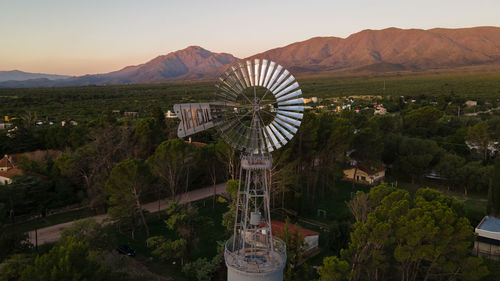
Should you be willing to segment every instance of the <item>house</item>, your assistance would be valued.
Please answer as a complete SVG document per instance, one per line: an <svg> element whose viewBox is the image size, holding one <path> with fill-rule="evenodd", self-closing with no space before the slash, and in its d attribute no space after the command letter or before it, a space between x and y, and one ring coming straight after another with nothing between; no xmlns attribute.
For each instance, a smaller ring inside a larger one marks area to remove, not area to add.
<svg viewBox="0 0 500 281"><path fill-rule="evenodd" d="M11 157L7 156L9 155L4 155L4 157L0 159L0 172L5 172L9 170L10 169L14 168L14 165L12 161Z"/></svg>
<svg viewBox="0 0 500 281"><path fill-rule="evenodd" d="M297 230L304 240L304 250L306 254L310 253L318 249L319 243L319 233L299 226L294 224L289 224L289 228L293 236ZM271 220L271 226L273 235L277 236L281 236L286 225L283 221Z"/></svg>
<svg viewBox="0 0 500 281"><path fill-rule="evenodd" d="M12 184L12 179L14 176L18 176L23 174L22 170L17 168L14 168L10 169L8 171L0 172L0 185Z"/></svg>
<svg viewBox="0 0 500 281"><path fill-rule="evenodd" d="M66 126L64 125L69 124L73 126L77 126L78 124L77 122L73 120L69 120L69 121L64 120L62 121L61 122L61 126Z"/></svg>
<svg viewBox="0 0 500 281"><path fill-rule="evenodd" d="M477 106L477 101L475 101L469 100L465 102L465 105L468 107Z"/></svg>
<svg viewBox="0 0 500 281"><path fill-rule="evenodd" d="M0 130L6 129L10 128L12 124L8 123L0 123Z"/></svg>
<svg viewBox="0 0 500 281"><path fill-rule="evenodd" d="M473 157L478 158L480 158L479 159L483 157L484 149L483 151L481 146L476 143L471 142L469 141L465 141L465 143L469 149ZM487 154L491 156L495 155L499 152L500 148L500 142L496 141L490 141L488 144L487 151L488 149Z"/></svg>
<svg viewBox="0 0 500 281"><path fill-rule="evenodd" d="M380 166L377 168L370 168L361 166L356 169L356 166L349 169L346 169L343 171L344 175L343 179L347 181L352 181L355 173L356 173L356 177L355 182L357 183L369 185L375 185L381 183L385 178L385 174L386 168Z"/></svg>
<svg viewBox="0 0 500 281"><path fill-rule="evenodd" d="M12 157L8 155L4 155L4 156L0 161L0 185L8 184L12 183L12 177L18 175L22 175L22 171L20 169L16 168Z"/></svg>
<svg viewBox="0 0 500 281"><path fill-rule="evenodd" d="M177 118L177 115L170 110L168 110L165 114L165 118Z"/></svg>
<svg viewBox="0 0 500 281"><path fill-rule="evenodd" d="M473 252L478 256L485 256L491 259L500 260L500 219L493 217L489 216L485 216L474 230L477 235L476 240L474 243L474 247Z"/></svg>
<svg viewBox="0 0 500 281"><path fill-rule="evenodd" d="M126 111L125 113L124 111L124 116L126 117L137 118L138 116L138 112L132 112Z"/></svg>
<svg viewBox="0 0 500 281"><path fill-rule="evenodd" d="M62 151L52 150L38 150L36 151L28 152L16 154L6 155L0 160L0 185L12 183L12 178L15 176L23 175L22 170L16 167L16 164L24 158L36 161L41 161L50 158L54 159L62 155Z"/></svg>
<svg viewBox="0 0 500 281"><path fill-rule="evenodd" d="M384 108L383 104L375 104L374 107L374 115L383 115L387 114L387 110L388 109Z"/></svg>

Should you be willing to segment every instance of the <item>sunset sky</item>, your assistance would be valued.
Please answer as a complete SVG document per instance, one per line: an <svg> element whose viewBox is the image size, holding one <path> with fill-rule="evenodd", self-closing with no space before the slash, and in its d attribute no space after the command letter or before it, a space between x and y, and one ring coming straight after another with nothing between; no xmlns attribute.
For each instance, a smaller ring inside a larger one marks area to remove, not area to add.
<svg viewBox="0 0 500 281"><path fill-rule="evenodd" d="M317 36L333 36L344 37L364 29L381 29L390 27L427 29L437 27L453 28L479 26L500 26L500 0L486 0L464 1L460 0L378 1L363 0L343 1L270 1L221 1L119 0L85 0L0 0L0 70L18 69L23 71L75 75L109 72L130 65L143 63L159 55L184 48L191 45L197 45L214 52L227 52L241 58L260 52Z"/></svg>

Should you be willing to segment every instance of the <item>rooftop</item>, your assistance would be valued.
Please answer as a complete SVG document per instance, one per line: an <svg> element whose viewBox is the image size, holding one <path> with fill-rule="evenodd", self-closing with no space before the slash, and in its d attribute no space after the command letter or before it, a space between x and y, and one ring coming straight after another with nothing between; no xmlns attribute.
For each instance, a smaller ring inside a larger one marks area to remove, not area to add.
<svg viewBox="0 0 500 281"><path fill-rule="evenodd" d="M23 173L21 169L15 168L13 168L9 170L4 172L1 172L0 175L2 177L11 179L14 176L22 175Z"/></svg>
<svg viewBox="0 0 500 281"><path fill-rule="evenodd" d="M493 232L500 232L500 219L498 218L493 217L489 216L486 216L477 228L481 230L483 230Z"/></svg>
<svg viewBox="0 0 500 281"><path fill-rule="evenodd" d="M1 168L5 168L10 169L14 167L9 159L7 155L4 155L4 157L0 159L0 166Z"/></svg>
<svg viewBox="0 0 500 281"><path fill-rule="evenodd" d="M311 236L319 235L319 233L290 223L289 226L290 232L293 234L298 230L300 234L304 236L304 237ZM273 220L272 219L271 224L273 235L278 235L279 237L285 228L286 223L281 221Z"/></svg>

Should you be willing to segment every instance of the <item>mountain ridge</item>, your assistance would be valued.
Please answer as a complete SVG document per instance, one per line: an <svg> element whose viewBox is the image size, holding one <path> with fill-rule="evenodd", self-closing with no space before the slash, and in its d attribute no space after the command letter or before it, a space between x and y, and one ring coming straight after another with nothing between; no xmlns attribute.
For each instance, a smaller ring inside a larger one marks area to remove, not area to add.
<svg viewBox="0 0 500 281"><path fill-rule="evenodd" d="M0 82L11 81L23 81L31 79L46 79L53 80L69 78L71 76L67 75L50 74L38 73L34 73L26 72L18 70L10 70L6 71L0 71Z"/></svg>
<svg viewBox="0 0 500 281"><path fill-rule="evenodd" d="M343 38L333 36L327 37L315 37L281 47L271 49L246 58L246 59L265 58L278 62L296 74L336 71L365 72L416 71L434 69L447 69L480 65L500 65L500 27L484 26L479 27L452 29L442 28L424 29L403 29L392 27L379 30L366 29ZM0 83L0 87L28 87L32 84L36 86L65 86L121 84L214 79L230 65L241 59L227 53L215 53L198 46L190 46L184 49L158 56L143 64L125 67L119 70L103 74L87 75L58 80L43 80Z"/></svg>

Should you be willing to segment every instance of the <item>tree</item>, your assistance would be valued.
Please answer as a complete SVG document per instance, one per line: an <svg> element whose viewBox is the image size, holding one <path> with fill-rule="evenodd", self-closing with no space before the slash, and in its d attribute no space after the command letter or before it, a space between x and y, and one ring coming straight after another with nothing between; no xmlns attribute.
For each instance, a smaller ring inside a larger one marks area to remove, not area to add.
<svg viewBox="0 0 500 281"><path fill-rule="evenodd" d="M412 182L421 177L428 169L436 164L438 157L442 151L435 141L399 136L390 141L391 142L395 141L395 146L386 146L385 150L386 158L391 158L395 160L394 163L395 171L411 179ZM395 156L386 156L389 154L393 154Z"/></svg>
<svg viewBox="0 0 500 281"><path fill-rule="evenodd" d="M481 162L483 161L471 161L462 166L459 171L462 181L459 185L463 185L465 190L473 190L479 192L484 192L488 190L490 182L490 179L492 171L491 166L484 166Z"/></svg>
<svg viewBox="0 0 500 281"><path fill-rule="evenodd" d="M342 260L334 259L333 266L329 266L327 272L324 266L321 278L331 277L339 279L360 280L384 280L399 275L399 279L404 281L425 280L442 280L446 278L450 280L478 280L489 273L482 263L482 258L469 256L474 238L474 232L467 218L463 217L463 204L454 198L445 196L441 193L428 188L417 190L414 198L406 191L393 188L384 184L373 188L368 194L368 201L366 205L369 210L366 222L357 221L354 225L354 230L351 234L351 241L347 249L341 251ZM347 274L340 265L343 260L352 266ZM469 272L472 267L476 268L474 272Z"/></svg>
<svg viewBox="0 0 500 281"><path fill-rule="evenodd" d="M199 216L198 209L190 204L179 205L177 202L173 201L169 203L167 213L169 216L165 222L168 228L171 230L175 230L178 236L186 241L185 254L186 256L190 254L190 250L195 244L199 228L200 223L209 224L213 223L208 218Z"/></svg>
<svg viewBox="0 0 500 281"><path fill-rule="evenodd" d="M427 137L434 135L437 131L438 127L438 119L442 116L442 112L436 108L431 106L425 106L420 108L413 110L407 113L404 117L403 121L406 132L412 135L417 135Z"/></svg>
<svg viewBox="0 0 500 281"><path fill-rule="evenodd" d="M350 265L346 261L342 260L335 256L331 256L323 259L323 264L319 267L317 271L319 276L320 276L319 281L337 281L348 280L349 275Z"/></svg>
<svg viewBox="0 0 500 281"><path fill-rule="evenodd" d="M17 281L21 279L22 273L27 266L33 262L33 259L29 256L25 254L14 254L8 259L1 263L0 264L0 280L9 281Z"/></svg>
<svg viewBox="0 0 500 281"><path fill-rule="evenodd" d="M467 134L467 141L472 145L477 147L483 158L483 160L487 160L488 156L489 147L491 140L491 138L488 123L486 122L480 122L475 125L469 128Z"/></svg>
<svg viewBox="0 0 500 281"><path fill-rule="evenodd" d="M216 148L216 144L209 144L201 147L198 151L197 163L202 169L204 173L210 180L213 187L213 208L215 208L216 194L217 173L218 167L222 164L218 160Z"/></svg>
<svg viewBox="0 0 500 281"><path fill-rule="evenodd" d="M239 187L239 181L237 180L229 180L226 184L226 189L225 187L226 195L227 193L230 197L230 202L228 205L229 208L227 212L224 213L222 217L222 225L225 226L227 231L232 234L234 230L235 217L236 213L237 195Z"/></svg>
<svg viewBox="0 0 500 281"><path fill-rule="evenodd" d="M161 108L157 106L154 106L152 110L152 117L156 120L158 124L161 129L165 129L166 125L166 121L165 114Z"/></svg>
<svg viewBox="0 0 500 281"><path fill-rule="evenodd" d="M64 244L66 240L73 239L77 241L87 243L91 249L105 249L110 243L109 238L107 234L104 230L101 224L97 222L94 218L85 218L73 222L72 225L66 228L61 231L61 237L59 241Z"/></svg>
<svg viewBox="0 0 500 281"><path fill-rule="evenodd" d="M7 212L6 207L4 203L0 203L0 226L1 228L6 219L6 214Z"/></svg>
<svg viewBox="0 0 500 281"><path fill-rule="evenodd" d="M155 249L151 253L161 261L165 262L170 260L181 259L181 264L183 264L183 258L185 254L187 244L186 240L182 238L175 240L166 239L165 237L161 236L154 236L147 239L147 246Z"/></svg>
<svg viewBox="0 0 500 281"><path fill-rule="evenodd" d="M151 176L149 168L143 161L135 159L128 159L121 162L113 168L105 185L106 194L108 195L108 202L109 206L108 213L112 219L122 220L129 220L132 227L132 235L134 235L136 216L138 214L146 231L147 236L149 237L149 230L142 208L140 197L142 193L148 190L151 180Z"/></svg>
<svg viewBox="0 0 500 281"><path fill-rule="evenodd" d="M188 263L184 265L182 271L187 275L195 278L199 281L208 281L212 280L214 274L220 265L222 261L222 257L220 255L216 255L211 261L206 258L200 258L194 261L195 262Z"/></svg>
<svg viewBox="0 0 500 281"><path fill-rule="evenodd" d="M3 249L0 252L0 263L5 259L11 255L19 253L23 253L32 248L33 246L29 241L28 234L24 233L17 233L10 231L0 231L0 249Z"/></svg>
<svg viewBox="0 0 500 281"><path fill-rule="evenodd" d="M352 188L354 189L356 176L358 168L360 164L364 165L371 169L373 167L378 168L380 164L381 160L381 156L383 145L382 139L378 131L369 127L360 129L354 137L352 144L354 151L351 157L356 160L356 164L353 176L352 184Z"/></svg>
<svg viewBox="0 0 500 281"><path fill-rule="evenodd" d="M136 126L134 136L135 143L137 144L137 155L142 158L147 157L154 151L157 145L161 142L163 138L161 128L158 122L155 118L144 118L139 121Z"/></svg>
<svg viewBox="0 0 500 281"><path fill-rule="evenodd" d="M226 164L226 179L230 179L235 180L238 176L237 174L239 170L238 152L235 148L228 144L220 138L216 144L216 155L220 162Z"/></svg>
<svg viewBox="0 0 500 281"><path fill-rule="evenodd" d="M193 144L184 142L184 140L177 138L178 139L168 140L163 142L157 147L155 153L146 161L150 167L153 174L159 179L161 183L168 186L172 199L177 200L176 196L181 185L181 181L188 173L188 168L193 164L195 147Z"/></svg>
<svg viewBox="0 0 500 281"><path fill-rule="evenodd" d="M488 214L498 217L499 215L500 217L500 158L498 155L496 159L495 158L494 170L490 183L488 194L488 206L487 204Z"/></svg>
<svg viewBox="0 0 500 281"><path fill-rule="evenodd" d="M309 267L307 264L304 264L305 259L304 254L304 237L302 233L297 229L295 225L291 226L289 219L288 217L285 222L285 226L283 230L280 235L280 237L286 245L286 254L287 258L286 262L286 266L284 270L284 280L286 281L303 280L307 278L308 271Z"/></svg>
<svg viewBox="0 0 500 281"><path fill-rule="evenodd" d="M89 202L90 207L93 209L103 208L106 201L104 187L111 171L116 164L125 159L132 156L133 149L132 144L132 131L130 127L116 125L116 120L110 116L109 119L102 115L97 122L93 126L89 134L90 142L71 153L65 154L55 160L55 171L71 181L74 184L81 185L86 192Z"/></svg>
<svg viewBox="0 0 500 281"><path fill-rule="evenodd" d="M107 280L108 272L105 267L89 257L89 252L88 245L82 242L78 242L74 239L70 239L65 243L54 247L47 253L37 257L33 264L28 265L22 272L20 280L25 281L59 281L66 280L70 281L77 280Z"/></svg>
<svg viewBox="0 0 500 281"><path fill-rule="evenodd" d="M450 153L446 153L439 161L435 168L436 171L443 177L445 177L449 184L453 187L462 183L463 183L463 174L461 169L465 163L465 159L459 156ZM464 192L467 196L467 189L465 184L464 186Z"/></svg>

